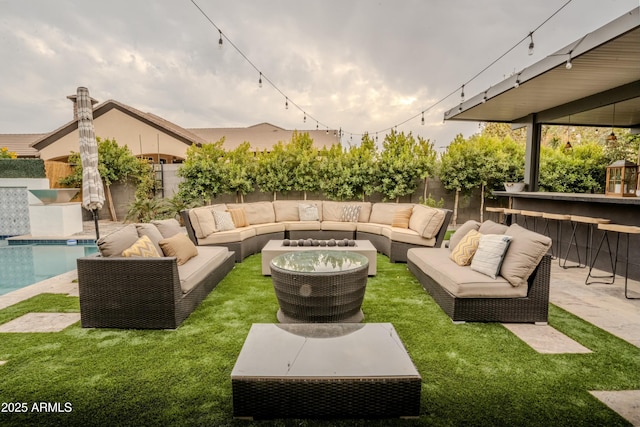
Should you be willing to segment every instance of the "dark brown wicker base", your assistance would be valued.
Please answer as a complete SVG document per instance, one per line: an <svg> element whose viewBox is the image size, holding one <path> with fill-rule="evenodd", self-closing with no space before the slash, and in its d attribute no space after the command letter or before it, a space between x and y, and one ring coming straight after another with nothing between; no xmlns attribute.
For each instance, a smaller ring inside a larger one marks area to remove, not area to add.
<svg viewBox="0 0 640 427"><path fill-rule="evenodd" d="M547 323L548 317L551 255L545 255L536 269L529 279L529 289L527 297L521 298L457 298L442 287L429 276L409 260L408 265L409 270L416 276L423 287L433 298L453 321L480 322L531 323Z"/></svg>
<svg viewBox="0 0 640 427"><path fill-rule="evenodd" d="M352 379L330 378L315 379L303 378L299 379L255 378L244 380L232 379L233 399L233 415L237 418L260 419L291 418L304 418L327 419L345 418L366 419L406 417L418 417L420 408L421 378L377 378Z"/></svg>

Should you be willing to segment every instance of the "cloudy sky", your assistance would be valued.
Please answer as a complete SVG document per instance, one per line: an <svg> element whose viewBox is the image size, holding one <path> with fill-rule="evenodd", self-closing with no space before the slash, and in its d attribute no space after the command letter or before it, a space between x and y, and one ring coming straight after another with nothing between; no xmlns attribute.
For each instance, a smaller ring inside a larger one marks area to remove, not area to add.
<svg viewBox="0 0 640 427"><path fill-rule="evenodd" d="M65 97L75 93L78 86L86 86L97 101L113 99L162 117L184 127L242 127L264 122L291 129L315 129L318 120L320 128L344 129L346 141L358 142L362 133L384 132L414 116L418 116L397 128L433 140L437 146L446 146L458 132L467 136L479 130L477 123L443 122L443 112L460 102L460 86L466 82L467 99L638 6L640 0L573 0L534 34L535 54L528 56L528 34L564 5L568 0L304 0L243 0L239 1L193 0L226 36L222 50L218 46L219 32L190 0L54 0L0 0L0 133L42 133L52 131L72 119L71 103ZM469 80L525 37L522 44L474 80ZM420 113L455 92L425 114L425 125L421 125ZM259 71L263 72L263 88L258 87ZM285 110L285 96L289 98L289 108ZM251 64L229 42L237 46Z"/></svg>

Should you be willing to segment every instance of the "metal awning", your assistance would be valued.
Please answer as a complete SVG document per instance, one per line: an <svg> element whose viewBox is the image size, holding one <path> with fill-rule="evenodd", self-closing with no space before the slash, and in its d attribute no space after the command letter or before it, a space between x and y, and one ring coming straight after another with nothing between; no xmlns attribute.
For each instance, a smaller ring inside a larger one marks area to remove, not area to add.
<svg viewBox="0 0 640 427"><path fill-rule="evenodd" d="M471 98L445 113L444 120L520 123L527 123L527 117L535 113L535 123L564 125L611 126L626 128L640 127L640 7L632 10L624 15L552 54ZM569 70L566 65L569 59L572 65Z"/></svg>

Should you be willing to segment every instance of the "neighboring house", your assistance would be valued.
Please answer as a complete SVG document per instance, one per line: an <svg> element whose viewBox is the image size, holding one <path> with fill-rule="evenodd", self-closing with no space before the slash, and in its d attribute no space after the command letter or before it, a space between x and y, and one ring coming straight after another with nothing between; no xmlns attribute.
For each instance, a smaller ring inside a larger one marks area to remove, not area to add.
<svg viewBox="0 0 640 427"><path fill-rule="evenodd" d="M266 123L259 124L245 128L200 128L186 129L153 114L144 112L114 100L109 100L94 107L93 116L96 137L115 139L119 145L126 145L135 156L141 156L155 163L180 163L185 159L187 148L193 144L199 145L217 141L225 137L224 148L230 151L245 141L250 143L253 151L270 150L272 146L280 141L286 142L290 141L294 131L285 129ZM48 134L0 134L0 146L5 146L17 153L19 157L39 157L45 160L67 161L70 152L79 150L78 123L77 119L76 94L68 97L73 103L74 119ZM318 148L340 142L334 130L301 130L298 132L308 132ZM95 105L97 100L92 100Z"/></svg>

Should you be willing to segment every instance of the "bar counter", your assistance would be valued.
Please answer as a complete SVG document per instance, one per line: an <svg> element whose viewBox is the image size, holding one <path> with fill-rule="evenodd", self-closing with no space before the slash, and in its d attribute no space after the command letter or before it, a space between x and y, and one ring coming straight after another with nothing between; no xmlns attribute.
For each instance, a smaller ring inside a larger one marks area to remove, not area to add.
<svg viewBox="0 0 640 427"><path fill-rule="evenodd" d="M595 217L609 219L611 223L640 226L640 197L612 197L601 194L590 194L543 192L517 192L495 191L494 195L502 197L509 197L512 209L537 211L550 213L574 215ZM640 281L640 239L636 236L631 236L630 241L629 262L629 277ZM571 234L571 224L566 220L562 225L562 241L560 246L555 239L555 225L551 226L551 236L554 240L553 245L560 248L564 257ZM606 271L611 271L610 264L605 241L597 262L596 267ZM617 274L624 274L624 255L626 248L626 236L620 236L620 243L618 261ZM582 257L584 257L587 234L586 227L580 225L577 232L579 249ZM602 235L601 231L595 230L593 241L593 252L594 256ZM568 259L573 262L577 261L575 245L571 250ZM537 232L543 233L544 221L538 220ZM615 234L611 233L609 238L615 252ZM516 216L516 221L523 226L523 218ZM624 279L619 277L615 284L622 284Z"/></svg>

